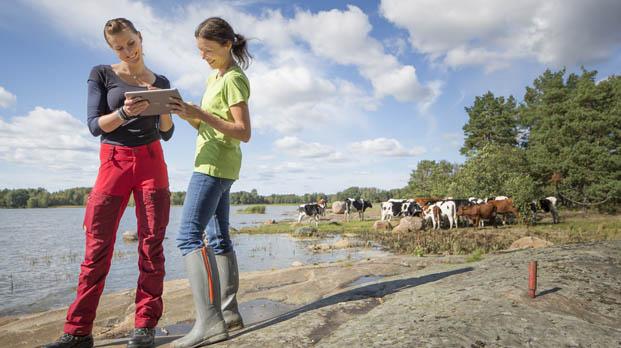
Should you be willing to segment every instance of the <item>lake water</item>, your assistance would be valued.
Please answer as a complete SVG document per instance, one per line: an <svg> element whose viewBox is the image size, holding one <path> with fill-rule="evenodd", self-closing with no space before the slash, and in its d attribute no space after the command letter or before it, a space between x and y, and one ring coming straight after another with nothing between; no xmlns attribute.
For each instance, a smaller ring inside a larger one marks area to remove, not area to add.
<svg viewBox="0 0 621 348"><path fill-rule="evenodd" d="M0 209L0 297L0 316L41 311L68 305L73 301L84 250L84 234L82 227L84 208L50 208L46 209ZM232 234L241 272L275 269L289 267L295 260L305 264L348 259L359 259L384 253L375 249L349 250L339 250L327 253L313 253L306 247L311 243L334 241L338 236L319 241L315 240L297 240L286 234L252 235L245 234ZM111 268L107 279L104 293L126 289L135 288L138 276L137 259L137 243L127 243L122 240L122 232L136 229L134 210L130 207L125 212L120 224ZM185 278L185 272L182 258L174 243L180 222L182 207L175 206L171 208L170 220L164 245L166 260L166 280ZM281 220L296 218L296 206L275 206L267 205L265 214L238 214L237 210L244 206L234 206L231 210L231 226L237 228L259 224L269 219Z"/></svg>

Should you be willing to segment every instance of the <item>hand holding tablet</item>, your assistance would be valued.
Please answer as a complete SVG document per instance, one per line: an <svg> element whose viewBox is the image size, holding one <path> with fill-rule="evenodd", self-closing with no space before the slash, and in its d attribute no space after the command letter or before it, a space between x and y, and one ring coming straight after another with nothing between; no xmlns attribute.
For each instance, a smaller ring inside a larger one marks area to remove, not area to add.
<svg viewBox="0 0 621 348"><path fill-rule="evenodd" d="M172 109L172 105L169 105L171 98L182 99L177 89L151 89L153 90L125 92L125 98L137 98L148 101L149 105L144 111L140 112L139 116L159 115L171 113Z"/></svg>
<svg viewBox="0 0 621 348"><path fill-rule="evenodd" d="M171 96L168 103L171 109L171 113L177 114L182 118L186 120L201 120L204 115L203 110L198 106L184 101L179 97Z"/></svg>

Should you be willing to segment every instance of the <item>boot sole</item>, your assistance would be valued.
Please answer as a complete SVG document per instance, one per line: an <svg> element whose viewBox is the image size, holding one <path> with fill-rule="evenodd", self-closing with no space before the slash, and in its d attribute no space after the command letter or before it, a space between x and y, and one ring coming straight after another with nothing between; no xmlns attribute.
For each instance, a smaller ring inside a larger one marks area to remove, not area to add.
<svg viewBox="0 0 621 348"><path fill-rule="evenodd" d="M236 331L240 330L244 328L244 324L242 323L237 323L230 326L227 326L227 331L231 332L232 331Z"/></svg>
<svg viewBox="0 0 621 348"><path fill-rule="evenodd" d="M228 333L223 333L213 336L212 336L190 347L190 348L194 348L201 347L206 345L215 343L223 341L228 339Z"/></svg>

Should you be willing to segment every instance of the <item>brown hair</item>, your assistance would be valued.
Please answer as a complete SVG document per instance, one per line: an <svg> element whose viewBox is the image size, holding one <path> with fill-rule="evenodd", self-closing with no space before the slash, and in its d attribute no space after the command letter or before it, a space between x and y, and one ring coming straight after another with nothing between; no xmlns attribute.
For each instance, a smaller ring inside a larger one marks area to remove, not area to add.
<svg viewBox="0 0 621 348"><path fill-rule="evenodd" d="M109 45L108 36L110 35L114 35L119 33L126 29L130 31L135 34L139 34L139 33L134 26L132 22L127 19L123 18L114 18L116 19L111 19L107 21L104 27L104 38Z"/></svg>
<svg viewBox="0 0 621 348"><path fill-rule="evenodd" d="M235 33L229 23L223 19L218 17L210 17L199 24L195 32L195 37L217 42L222 45L224 45L228 42L232 42L232 53L235 61L244 69L248 67L252 58L247 47L247 40L243 35Z"/></svg>

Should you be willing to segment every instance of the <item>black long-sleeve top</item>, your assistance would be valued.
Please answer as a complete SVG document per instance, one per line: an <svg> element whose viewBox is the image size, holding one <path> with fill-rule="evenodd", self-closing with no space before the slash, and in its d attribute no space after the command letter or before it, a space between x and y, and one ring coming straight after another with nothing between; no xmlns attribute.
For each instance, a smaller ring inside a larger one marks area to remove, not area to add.
<svg viewBox="0 0 621 348"><path fill-rule="evenodd" d="M99 126L98 117L108 114L124 105L124 92L148 90L147 88L128 84L119 78L110 65L99 65L92 68L88 81L87 123L90 131L94 136L100 136L101 143L133 147L147 144L160 139L167 141L171 138L174 131L174 124L169 131L163 132L159 130L159 115L137 117L124 122L121 126L109 133L104 132ZM155 74L156 79L152 86L164 89L170 88L170 83L165 76Z"/></svg>

